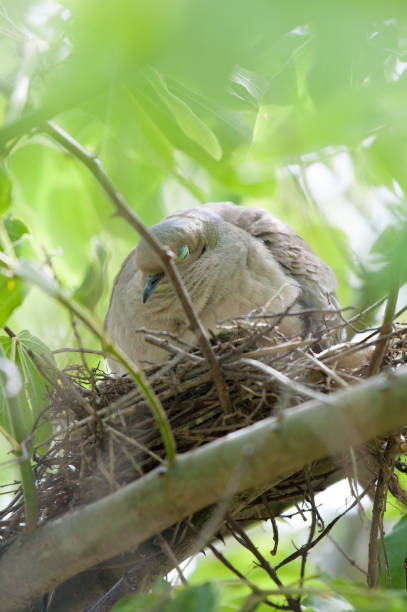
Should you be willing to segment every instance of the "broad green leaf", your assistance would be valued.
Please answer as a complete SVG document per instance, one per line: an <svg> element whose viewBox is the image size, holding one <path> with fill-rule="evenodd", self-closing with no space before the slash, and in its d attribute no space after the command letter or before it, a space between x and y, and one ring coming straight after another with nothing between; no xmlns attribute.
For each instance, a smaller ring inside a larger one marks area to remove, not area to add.
<svg viewBox="0 0 407 612"><path fill-rule="evenodd" d="M218 609L217 602L217 597L214 588L210 582L195 586L189 586L181 590L175 598L167 604L165 612L177 612L181 610L184 612L214 612Z"/></svg>
<svg viewBox="0 0 407 612"><path fill-rule="evenodd" d="M200 585L183 587L176 593L175 597L171 598L168 589L163 592L155 590L149 594L141 594L125 597L113 607L113 612L143 612L160 610L160 612L215 612L219 610L217 602L217 597L214 587L209 583L205 583Z"/></svg>
<svg viewBox="0 0 407 612"><path fill-rule="evenodd" d="M134 66L144 61L161 48L166 40L172 36L177 29L180 12L184 4L183 0L172 0L171 4L164 0L158 0L152 3L147 0L130 1L126 0L117 0L113 3L108 2L102 4L97 0L89 0L85 3L80 0L63 0L62 4L68 7L72 13L71 33L78 49L89 56L89 64L80 71L84 73L86 69L102 71L107 70L103 63L107 61L110 69L116 68L116 70L124 65Z"/></svg>
<svg viewBox="0 0 407 612"><path fill-rule="evenodd" d="M3 163L0 163L0 216L4 214L7 211L11 204L11 181L6 168Z"/></svg>
<svg viewBox="0 0 407 612"><path fill-rule="evenodd" d="M339 596L344 599L347 603L352 605L351 609L357 612L404 612L407 605L407 596L404 589L399 589L393 588L388 590L383 588L371 589L364 583L345 578L340 577L333 579L326 579L327 588L332 591L332 595L335 599L335 595ZM304 600L313 606L313 596ZM331 609L327 606L325 609L322 607L317 607L318 612L322 612L326 609ZM334 608L339 610L342 608Z"/></svg>
<svg viewBox="0 0 407 612"><path fill-rule="evenodd" d="M19 441L15 438L16 433L10 422L6 420L10 414L8 408L8 401L12 398L17 398L22 389L22 381L19 369L14 362L6 357L3 348L0 343L0 438L3 436L11 445L14 451L18 451L20 446Z"/></svg>
<svg viewBox="0 0 407 612"><path fill-rule="evenodd" d="M170 597L171 595L171 584L162 578L158 579L149 593L139 593L135 595L129 595L122 598L113 608L114 612L126 612L156 610L163 610L163 607Z"/></svg>
<svg viewBox="0 0 407 612"><path fill-rule="evenodd" d="M404 250L407 243L407 221L404 219L400 219L399 224L386 227L376 240L371 249L371 260L373 264L373 269L366 271L363 277L364 285L364 293L366 301L373 302L407 283L407 265Z"/></svg>
<svg viewBox="0 0 407 612"><path fill-rule="evenodd" d="M162 612L164 611L162 595L150 593L148 594L129 595L123 598L112 608L112 612L147 612L150 610L154 612L158 609Z"/></svg>
<svg viewBox="0 0 407 612"><path fill-rule="evenodd" d="M7 357L7 354L2 345L0 337L0 370L1 374L0 379L0 397L2 394L2 398L0 401L3 401L5 397L16 396L22 388L22 380L19 369L13 361Z"/></svg>
<svg viewBox="0 0 407 612"><path fill-rule="evenodd" d="M12 312L21 305L29 290L28 284L21 280L16 278L9 278L3 275L0 267L0 327L2 327L7 321Z"/></svg>
<svg viewBox="0 0 407 612"><path fill-rule="evenodd" d="M34 363L30 351L44 372L50 369L47 362L55 363L52 353L41 340L31 335L26 329L14 337L0 336L0 345L6 357L18 367L23 383L24 393L22 397L23 418L26 435L30 434L38 417L40 419L36 427L34 437L34 444L38 444L48 438L52 432L51 424L47 414L39 417L48 404L49 384ZM7 431L11 432L11 426L3 403L0 407L0 423Z"/></svg>
<svg viewBox="0 0 407 612"><path fill-rule="evenodd" d="M3 422L0 426L1 433L13 448L13 452L17 459L24 500L24 515L25 525L28 530L34 529L37 524L39 513L38 499L35 486L35 479L31 461L34 437L28 429L25 422L25 406L27 402L27 392L24 388L24 378L21 374L21 370L15 362L15 354L8 357L0 356L0 418ZM10 352L1 347L0 355Z"/></svg>
<svg viewBox="0 0 407 612"><path fill-rule="evenodd" d="M261 106L264 96L269 86L268 81L260 75L254 72L238 66L231 75L232 91L238 97L248 101L253 107L258 108Z"/></svg>
<svg viewBox="0 0 407 612"><path fill-rule="evenodd" d="M318 222L309 222L298 227L297 230L302 238L311 245L313 249L323 261L332 267L336 275L338 283L338 293L340 298L340 302L344 305L349 303L350 297L348 278L352 257L346 234L341 230L333 226L326 224L321 220Z"/></svg>
<svg viewBox="0 0 407 612"><path fill-rule="evenodd" d="M222 148L215 134L191 109L183 100L170 91L162 75L155 71L151 73L151 81L157 93L173 115L177 123L184 133L192 140L196 142L208 153L216 160L220 160L222 156Z"/></svg>
<svg viewBox="0 0 407 612"><path fill-rule="evenodd" d="M361 178L365 178L374 185L384 185L393 190L393 181L396 180L405 191L407 187L407 182L405 172L406 159L405 140L405 133L395 126L393 129L375 135L362 146L356 161L361 164L357 168L361 174Z"/></svg>
<svg viewBox="0 0 407 612"><path fill-rule="evenodd" d="M25 282L17 278L10 276L5 266L0 261L0 327L4 325L13 311L22 303L29 290L29 285ZM5 231L6 231L14 253L18 256L26 251L28 230L25 224L20 220L13 218L7 218L4 222ZM4 251L0 239L0 251Z"/></svg>
<svg viewBox="0 0 407 612"><path fill-rule="evenodd" d="M27 223L38 247L50 255L55 273L67 285L76 286L82 279L86 264L91 237L98 233L102 227L102 219L109 219L111 226L111 216L113 209L97 184L93 176L75 160L60 151L37 145L30 145L16 151L11 162L13 173L20 176L18 204L24 213L24 219Z"/></svg>
<svg viewBox="0 0 407 612"><path fill-rule="evenodd" d="M90 256L88 266L86 270L84 278L81 284L73 294L73 298L86 307L93 310L103 294L106 282L106 263L108 255L107 250L97 237L94 237L92 244L92 252Z"/></svg>
<svg viewBox="0 0 407 612"><path fill-rule="evenodd" d="M388 583L385 561L381 553L381 561L382 573L380 583L382 587L389 588L394 588L405 589L406 585L406 575L402 565L407 557L407 514L404 514L400 520L395 524L390 533L385 536L384 539L389 566L391 581L391 586Z"/></svg>
<svg viewBox="0 0 407 612"><path fill-rule="evenodd" d="M20 220L13 217L7 217L4 222L9 238L17 255L21 254L21 250L20 248L23 242L24 237L28 235L29 231L25 223Z"/></svg>
<svg viewBox="0 0 407 612"><path fill-rule="evenodd" d="M149 146L147 149L147 154L151 151L155 163L160 167L168 171L172 171L175 167L174 156L174 150L167 138L164 132L154 121L138 101L136 96L128 89L127 92L132 102L139 126L144 135Z"/></svg>
<svg viewBox="0 0 407 612"><path fill-rule="evenodd" d="M248 146L252 141L256 118L256 109L253 104L247 103L240 97L236 97L230 87L230 83L227 84L228 94L228 104L219 104L204 93L199 93L177 80L166 75L166 83L171 92L188 104L192 111L210 126L212 130L216 135L221 144L224 158L238 147L243 145Z"/></svg>

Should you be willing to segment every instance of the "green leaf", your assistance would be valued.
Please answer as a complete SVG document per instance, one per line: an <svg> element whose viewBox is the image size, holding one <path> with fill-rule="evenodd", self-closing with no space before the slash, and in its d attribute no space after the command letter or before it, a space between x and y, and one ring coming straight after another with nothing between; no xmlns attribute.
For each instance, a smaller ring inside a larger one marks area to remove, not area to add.
<svg viewBox="0 0 407 612"><path fill-rule="evenodd" d="M143 612L160 610L160 612L214 612L219 609L217 603L217 597L213 585L209 583L205 583L197 586L188 586L181 589L174 598L170 599L170 592L167 587L165 591L154 589L152 593L148 594L140 594L133 596L129 596L124 598L114 606L113 612L134 612L138 611Z"/></svg>
<svg viewBox="0 0 407 612"><path fill-rule="evenodd" d="M255 108L260 108L265 94L269 86L269 84L265 78L255 72L247 70L242 67L238 66L231 76L231 88L234 95L247 101Z"/></svg>
<svg viewBox="0 0 407 612"><path fill-rule="evenodd" d="M47 415L40 417L40 413L48 406L48 389L49 385L43 375L34 364L30 351L45 372L49 369L44 357L51 363L55 363L54 357L46 345L39 339L31 335L29 331L25 330L14 337L0 336L0 345L6 357L18 367L23 383L24 393L22 397L22 404L24 428L28 437L37 419L41 417L34 434L34 444L38 444L48 438L52 433L52 427ZM8 432L12 433L12 428L4 404L4 398L0 398L0 423Z"/></svg>
<svg viewBox="0 0 407 612"><path fill-rule="evenodd" d="M20 255L19 249L25 236L29 234L29 231L26 225L20 220L13 217L7 217L4 222L9 238L12 243L17 255Z"/></svg>
<svg viewBox="0 0 407 612"><path fill-rule="evenodd" d="M334 579L323 579L329 589L332 590L332 595L329 599L325 599L325 603L334 600L338 601L338 596L353 606L352 609L355 612L403 612L406 610L407 596L404 590L376 588L378 589L370 589L366 584L339 577ZM310 596L305 599L306 604L315 606L317 612L323 612L331 607L320 605L324 600L320 597ZM334 609L345 609L339 608L335 607ZM316 603L319 602L319 607Z"/></svg>
<svg viewBox="0 0 407 612"><path fill-rule="evenodd" d="M175 599L168 603L166 612L177 612L181 610L187 612L214 612L217 608L217 598L213 587L211 583L206 583L196 586L189 586L181 591Z"/></svg>
<svg viewBox="0 0 407 612"><path fill-rule="evenodd" d="M30 288L27 283L14 277L10 276L4 265L0 261L0 327L4 325L13 311L22 303ZM4 220L4 225L7 235L15 254L18 256L24 253L27 241L28 230L25 224L21 220L10 217ZM0 241L0 252L4 250Z"/></svg>
<svg viewBox="0 0 407 612"><path fill-rule="evenodd" d="M173 115L178 125L188 138L199 144L203 149L217 161L221 159L222 155L222 148L215 134L192 110L183 100L170 91L162 75L155 71L151 73L151 81L154 88L162 100Z"/></svg>
<svg viewBox="0 0 407 612"><path fill-rule="evenodd" d="M2 275L1 274L1 266L0 268L0 327L2 327L7 321L9 317L16 308L21 305L29 291L29 285L20 279L12 278L8 278Z"/></svg>
<svg viewBox="0 0 407 612"><path fill-rule="evenodd" d="M0 354L4 356L0 358L0 416L7 427L1 424L1 433L13 447L13 451L18 461L24 500L25 513L25 526L28 531L34 529L37 523L39 512L38 499L35 486L35 478L31 462L31 458L33 451L33 438L25 423L25 416L26 392L20 369L15 362L15 351L9 360L3 355L8 352L1 347Z"/></svg>
<svg viewBox="0 0 407 612"><path fill-rule="evenodd" d="M74 293L73 298L86 307L93 310L100 299L103 293L106 283L106 264L108 253L104 246L97 237L94 237L92 244L92 250L84 278L81 284Z"/></svg>
<svg viewBox="0 0 407 612"><path fill-rule="evenodd" d="M405 514L394 526L391 532L384 537L385 546L388 559L391 582L391 588L405 589L406 585L406 577L403 568L403 564L407 556L407 549L406 545L407 539L407 514ZM381 586L389 588L385 564L382 552L381 557L382 574L380 582Z"/></svg>
<svg viewBox="0 0 407 612"><path fill-rule="evenodd" d="M171 595L171 586L165 579L159 578L153 586L151 592L147 593L139 593L135 595L129 595L122 598L112 609L115 612L126 612L156 610L163 610L163 606Z"/></svg>
<svg viewBox="0 0 407 612"><path fill-rule="evenodd" d="M18 394L22 387L22 382L19 370L13 362L7 358L6 353L4 350L0 338L0 371L2 375L0 378L0 389L3 395L0 394L0 401L6 397L12 396L13 397Z"/></svg>
<svg viewBox="0 0 407 612"><path fill-rule="evenodd" d="M407 240L407 220L400 218L397 225L388 226L377 238L371 249L371 259L374 266L372 270L366 271L363 278L364 284L364 288L363 292L366 302L373 302L389 293L396 287L400 287L407 283L407 266L404 251Z"/></svg>
<svg viewBox="0 0 407 612"><path fill-rule="evenodd" d="M10 178L6 168L3 163L0 163L0 216L4 214L7 211L11 204L11 188L12 186Z"/></svg>
<svg viewBox="0 0 407 612"><path fill-rule="evenodd" d="M147 144L146 151L150 156L155 164L162 169L167 171L171 171L175 168L174 155L174 150L163 131L154 121L139 102L130 89L126 90L132 102L135 115L137 116L138 124L145 138Z"/></svg>

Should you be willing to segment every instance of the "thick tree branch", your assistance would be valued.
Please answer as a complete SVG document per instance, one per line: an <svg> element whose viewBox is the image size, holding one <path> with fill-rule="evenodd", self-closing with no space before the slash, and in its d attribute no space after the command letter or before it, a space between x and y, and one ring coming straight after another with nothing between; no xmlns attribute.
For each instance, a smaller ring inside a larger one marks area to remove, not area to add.
<svg viewBox="0 0 407 612"><path fill-rule="evenodd" d="M133 549L143 541L196 511L221 499L238 472L240 481L234 483L237 491L246 490L262 484L274 485L284 476L318 459L358 445L379 435L399 431L407 421L407 368L402 368L395 374L381 375L330 396L325 401L315 400L287 410L277 418L270 418L190 452L178 456L168 469L158 468L139 480L96 502L45 524L29 535L14 542L3 554L0 564L0 595L4 612L20 611L37 597L71 576L119 553Z"/></svg>

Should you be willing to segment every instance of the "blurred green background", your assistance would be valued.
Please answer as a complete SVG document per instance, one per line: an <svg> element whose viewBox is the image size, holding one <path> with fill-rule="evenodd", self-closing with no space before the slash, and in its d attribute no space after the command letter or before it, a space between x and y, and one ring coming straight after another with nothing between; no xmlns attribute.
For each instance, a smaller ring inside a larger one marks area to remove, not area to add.
<svg viewBox="0 0 407 612"><path fill-rule="evenodd" d="M386 295L387 285L378 287L362 274L385 265L390 241L369 254L372 245L389 226L399 237L405 218L404 193L407 125L405 103L406 8L404 2L291 2L284 6L271 0L250 3L239 1L134 1L88 2L3 2L1 13L0 70L3 159L2 182L11 184L11 194L3 188L3 211L22 220L27 228L32 257L41 262L48 257L60 282L74 294L88 274L101 300L79 295L103 319L113 275L139 237L121 220L113 216L113 208L87 169L42 132L41 123L51 118L100 160L116 187L148 226L174 209L198 205L201 201L224 200L263 206L292 225L336 271L342 305L363 304ZM72 333L59 309L33 289L9 322L18 330L27 325L53 348L72 343ZM11 312L0 311L2 324Z"/></svg>
<svg viewBox="0 0 407 612"><path fill-rule="evenodd" d="M113 278L138 236L115 212L91 172L47 135L43 125L51 119L98 159L120 193L148 226L171 211L218 199L245 205L260 205L292 225L337 273L341 305L367 306L384 297L393 286L406 284L406 252L407 32L407 3L400 0L341 1L213 0L13 0L0 2L0 247L6 253L8 241L16 255L38 263L98 319L103 322ZM77 345L67 312L37 288L11 278L0 263L0 322L17 333L26 328L53 350ZM86 329L79 327L84 345L99 348ZM57 354L60 367L76 359L72 354ZM406 291L401 288L398 309L406 305ZM89 365L104 364L98 356L92 356ZM9 469L3 471L4 483L12 479Z"/></svg>

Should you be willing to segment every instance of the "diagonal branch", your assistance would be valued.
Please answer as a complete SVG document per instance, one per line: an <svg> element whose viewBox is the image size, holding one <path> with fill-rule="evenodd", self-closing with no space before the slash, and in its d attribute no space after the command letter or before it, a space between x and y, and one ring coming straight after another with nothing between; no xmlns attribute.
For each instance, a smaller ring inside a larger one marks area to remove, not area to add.
<svg viewBox="0 0 407 612"><path fill-rule="evenodd" d="M0 262L5 263L13 274L39 287L40 289L66 307L69 312L83 322L88 329L103 345L106 351L115 357L117 361L121 363L135 381L146 399L160 430L165 448L168 460L172 460L176 453L175 442L167 416L143 372L136 364L132 362L122 350L112 342L102 325L90 317L86 310L73 300L69 296L57 283L46 275L39 269L28 262L23 260L16 261L0 252Z"/></svg>
<svg viewBox="0 0 407 612"><path fill-rule="evenodd" d="M0 560L0 590L3 612L17 612L60 582L102 561L125 551L132 550L148 538L197 511L222 499L239 463L244 457L244 466L235 490L241 491L262 485L272 486L286 476L321 458L340 452L381 435L400 430L407 421L407 367L402 367L393 375L381 375L334 394L324 402L315 400L287 410L277 418L269 418L183 455L178 455L166 470L160 467L105 498L46 523L26 537L17 539L3 554Z"/></svg>
<svg viewBox="0 0 407 612"><path fill-rule="evenodd" d="M387 300L384 318L381 328L379 338L376 344L375 350L373 354L369 368L369 376L372 376L376 374L380 371L389 341L389 334L392 332L399 290L399 284L395 282Z"/></svg>
<svg viewBox="0 0 407 612"><path fill-rule="evenodd" d="M129 206L115 187L106 173L100 160L90 154L66 132L52 122L48 122L42 125L42 130L63 146L66 150L83 163L94 176L107 195L114 206L119 216L126 220L146 241L158 256L168 277L171 281L178 298L183 308L192 329L197 338L202 351L208 362L211 369L218 392L220 401L226 413L231 412L231 403L223 375L215 355L211 347L207 333L200 320L179 274L171 253L159 243Z"/></svg>
<svg viewBox="0 0 407 612"><path fill-rule="evenodd" d="M379 473L374 499L372 521L369 538L369 546L368 569L367 582L369 587L373 588L377 586L380 576L378 570L379 560L378 562L379 534L382 525L386 504L388 485L394 470L395 457L398 451L398 442L396 437L391 437L387 442L386 447L383 453L383 459Z"/></svg>

